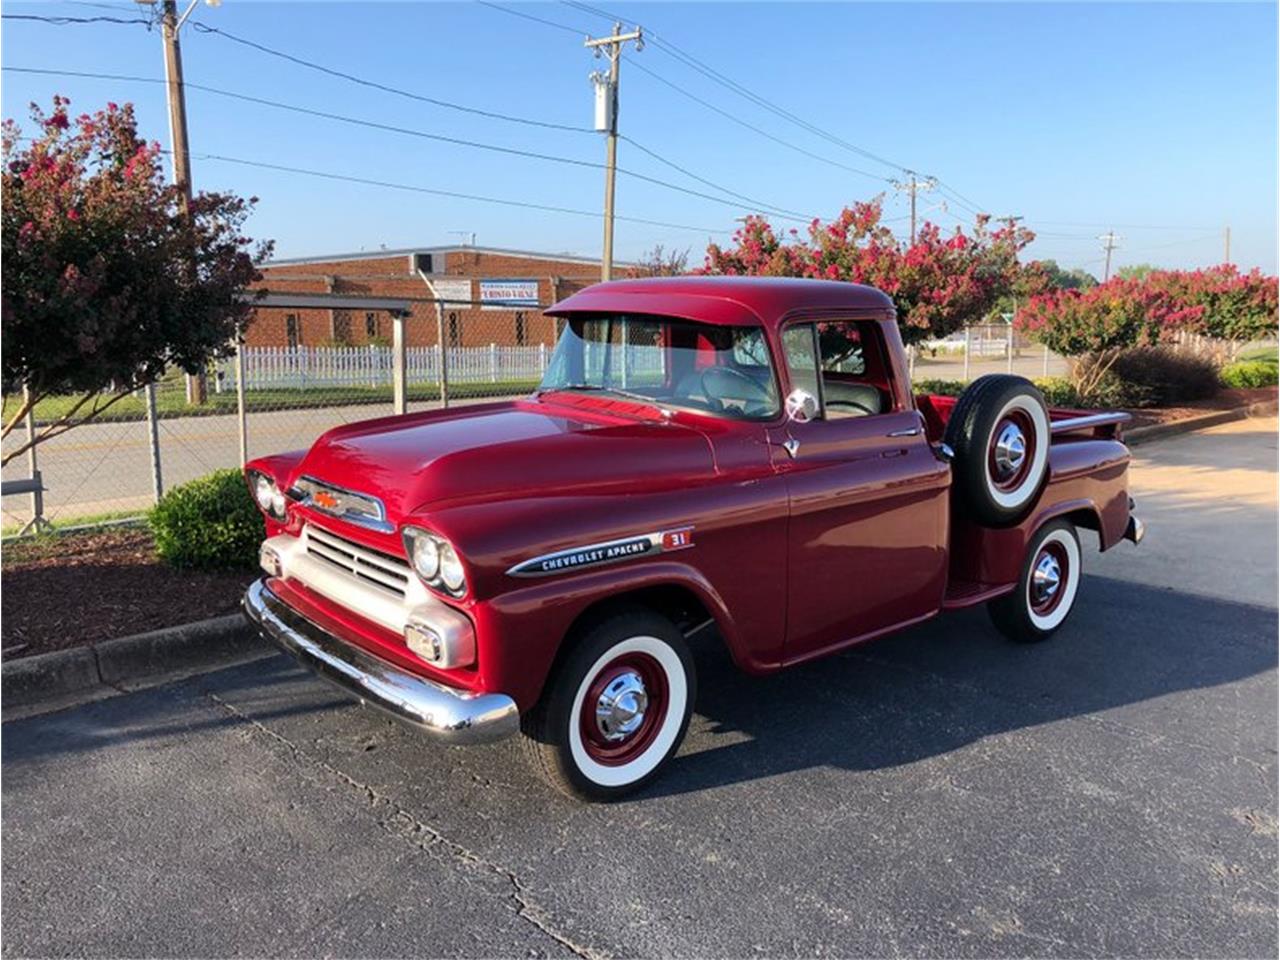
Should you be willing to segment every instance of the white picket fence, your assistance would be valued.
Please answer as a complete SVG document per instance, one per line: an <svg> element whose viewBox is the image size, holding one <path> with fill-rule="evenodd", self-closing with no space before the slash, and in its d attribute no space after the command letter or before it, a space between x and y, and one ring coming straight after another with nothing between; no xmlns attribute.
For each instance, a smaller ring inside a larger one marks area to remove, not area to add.
<svg viewBox="0 0 1280 960"><path fill-rule="evenodd" d="M383 387L392 385L392 348L377 346L329 347L244 347L245 389L349 387ZM450 384L540 380L553 350L545 344L529 346L490 345L479 347L449 348L447 371ZM441 352L438 346L412 347L406 349L406 377L409 384L440 382ZM217 391L236 390L235 361L229 358L219 363L217 371Z"/></svg>

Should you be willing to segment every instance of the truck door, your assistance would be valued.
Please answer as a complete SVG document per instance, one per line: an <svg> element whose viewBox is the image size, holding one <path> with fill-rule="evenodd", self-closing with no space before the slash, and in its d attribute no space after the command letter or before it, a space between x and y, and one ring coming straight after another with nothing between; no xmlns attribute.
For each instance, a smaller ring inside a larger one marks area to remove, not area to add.
<svg viewBox="0 0 1280 960"><path fill-rule="evenodd" d="M807 421L792 419L773 429L770 437L776 469L786 478L789 502L787 622L785 660L799 660L931 615L939 608L945 587L949 468L935 456L905 385L896 328L891 329L892 343L886 342L884 326L878 321L837 320L794 323L783 328L781 339L791 390L803 389L817 401Z"/></svg>

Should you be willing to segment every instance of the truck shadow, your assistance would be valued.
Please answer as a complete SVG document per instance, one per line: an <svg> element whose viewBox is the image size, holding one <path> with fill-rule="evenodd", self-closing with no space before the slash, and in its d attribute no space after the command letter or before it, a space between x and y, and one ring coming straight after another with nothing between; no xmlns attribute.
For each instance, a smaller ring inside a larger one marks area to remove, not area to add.
<svg viewBox="0 0 1280 960"><path fill-rule="evenodd" d="M637 798L679 794L823 766L859 771L890 768L941 755L989 736L1109 711L1107 721L1127 733L1156 740L1163 734L1150 715L1120 709L1167 695L1228 684L1277 668L1277 616L1274 610L1088 576L1070 622L1046 644L1012 644L996 632L981 608L952 613L909 631L767 677L747 677L735 669L720 643L706 643L697 650L700 686L689 740L666 774ZM1260 715L1253 735L1275 755L1275 714ZM1195 739L1195 727L1184 727L1177 737Z"/></svg>

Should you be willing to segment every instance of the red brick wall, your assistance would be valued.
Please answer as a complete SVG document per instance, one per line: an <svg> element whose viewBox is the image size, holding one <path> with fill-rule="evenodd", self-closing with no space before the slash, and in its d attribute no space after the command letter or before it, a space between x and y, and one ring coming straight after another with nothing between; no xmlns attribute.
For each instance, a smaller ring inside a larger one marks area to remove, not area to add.
<svg viewBox="0 0 1280 960"><path fill-rule="evenodd" d="M424 298L432 295L424 280L411 270L412 255L399 255L366 259L264 266L262 286L275 292L338 293L384 297ZM598 280L599 264L493 254L480 250L460 250L434 255L434 271L451 276L482 278L537 278L540 304L546 306ZM259 308L245 338L250 346L287 346L288 316L296 316L302 345L320 346L336 340L356 345L368 344L365 311L333 311L326 309ZM444 320L446 340L455 329L460 346L515 345L519 340L518 327L523 319L523 343L529 345L555 343L555 322L534 308L521 311L446 306ZM406 333L409 346L435 345L437 341L437 315L434 303L415 303L407 322ZM378 339L391 339L391 319L385 311L373 312ZM473 282L472 297L479 297L479 285Z"/></svg>

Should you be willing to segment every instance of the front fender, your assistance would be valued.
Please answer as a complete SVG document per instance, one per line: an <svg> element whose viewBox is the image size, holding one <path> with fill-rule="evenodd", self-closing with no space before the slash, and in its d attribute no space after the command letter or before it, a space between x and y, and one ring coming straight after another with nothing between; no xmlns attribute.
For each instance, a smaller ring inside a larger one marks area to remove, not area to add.
<svg viewBox="0 0 1280 960"><path fill-rule="evenodd" d="M759 671L740 642L738 627L719 591L699 570L689 564L673 560L658 560L631 565L603 568L532 581L475 605L472 611L481 645L481 662L489 689L501 690L514 698L522 711L529 709L538 699L564 642L582 616L599 604L624 600L627 595L656 587L678 587L689 591L710 612L736 661L747 670Z"/></svg>

